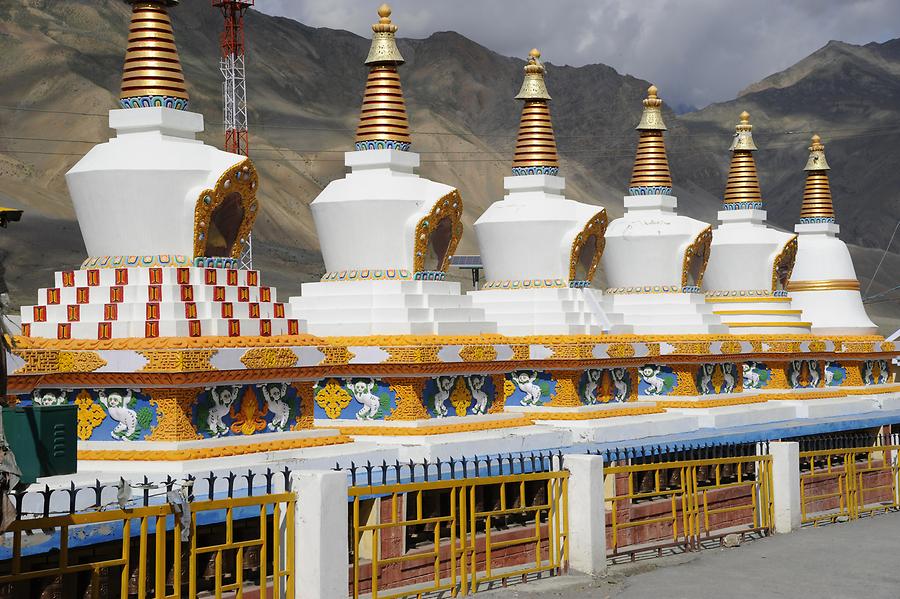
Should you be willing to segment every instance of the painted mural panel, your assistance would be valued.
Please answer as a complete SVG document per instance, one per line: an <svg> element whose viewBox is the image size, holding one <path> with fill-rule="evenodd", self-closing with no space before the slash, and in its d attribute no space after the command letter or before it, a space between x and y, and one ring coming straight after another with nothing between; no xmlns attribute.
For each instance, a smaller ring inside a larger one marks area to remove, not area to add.
<svg viewBox="0 0 900 599"><path fill-rule="evenodd" d="M705 363L699 365L696 377L696 382L697 392L702 395L726 394L735 392L740 390L741 384L741 378L737 376L738 368L736 364L732 363Z"/></svg>
<svg viewBox="0 0 900 599"><path fill-rule="evenodd" d="M588 369L582 374L579 385L579 396L584 405L594 405L606 403L617 403L626 402L632 394L633 384L631 373L625 368L615 368L611 369Z"/></svg>
<svg viewBox="0 0 900 599"><path fill-rule="evenodd" d="M396 406L396 396L388 383L382 380L370 377L355 377L353 378L331 378L320 381L314 385L313 390L315 400L314 418L321 419L383 420L391 414Z"/></svg>
<svg viewBox="0 0 900 599"><path fill-rule="evenodd" d="M425 407L431 417L438 418L453 416L482 415L488 413L496 394L494 382L490 376L479 374L464 376L452 375L435 377L426 381L423 392L423 399Z"/></svg>
<svg viewBox="0 0 900 599"><path fill-rule="evenodd" d="M243 436L269 432L280 432L294 428L301 414L301 406L295 388L286 383L270 383L258 385L233 385L209 387L199 394L193 407L192 416L198 432L205 438L210 438L239 435Z"/></svg>
<svg viewBox="0 0 900 599"><path fill-rule="evenodd" d="M508 374L506 381L512 385L506 385L507 389L505 404L513 406L539 407L550 400L556 389L556 382L549 372L530 370L519 370Z"/></svg>
<svg viewBox="0 0 900 599"><path fill-rule="evenodd" d="M638 394L644 396L663 396L671 394L675 389L678 383L678 376L671 367L662 365L652 364L647 364L638 369L639 380L638 383Z"/></svg>

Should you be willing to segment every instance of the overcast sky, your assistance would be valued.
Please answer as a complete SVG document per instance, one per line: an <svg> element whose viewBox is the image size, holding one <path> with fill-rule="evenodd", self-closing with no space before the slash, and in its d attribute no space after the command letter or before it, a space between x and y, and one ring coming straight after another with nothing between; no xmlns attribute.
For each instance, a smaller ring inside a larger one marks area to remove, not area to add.
<svg viewBox="0 0 900 599"><path fill-rule="evenodd" d="M400 26L399 36L423 38L436 31L454 30L504 55L526 57L529 48L540 47L547 62L579 66L590 63L606 63L619 71L655 82L669 103L702 106L712 102L731 99L745 86L789 66L834 39L860 44L900 37L900 0L395 0L393 20ZM290 17L311 26L344 29L369 37L380 0L256 0L256 7L265 13Z"/></svg>

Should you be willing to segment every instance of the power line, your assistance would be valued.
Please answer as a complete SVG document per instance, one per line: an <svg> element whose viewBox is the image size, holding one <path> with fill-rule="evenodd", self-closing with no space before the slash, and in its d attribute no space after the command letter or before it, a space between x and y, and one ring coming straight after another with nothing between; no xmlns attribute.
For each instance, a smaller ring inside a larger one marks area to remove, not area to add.
<svg viewBox="0 0 900 599"><path fill-rule="evenodd" d="M516 138L516 133L459 132L411 130L411 133L419 135L488 138ZM255 124L254 128L330 132L354 132L355 128L335 127L318 127L281 124ZM0 110L19 111L98 117L107 117L108 113L98 113L54 110L0 105ZM601 137L595 134L561 135L556 135L556 139L631 139L633 133L623 134L607 134ZM800 130L766 131L754 132L757 137L792 135L806 135L819 132L819 130ZM842 131L864 131L887 130L893 131L900 130L900 125L888 127L837 127L828 129L829 134ZM677 137L682 138L689 137L694 138L698 137L719 138L724 136L719 133L699 133L679 133ZM208 122L209 125L221 126L223 123Z"/></svg>
<svg viewBox="0 0 900 599"><path fill-rule="evenodd" d="M863 295L867 296L870 288L874 281L891 246L898 229L900 226L900 221L899 219L885 248L882 256L867 286ZM875 297L882 294L877 294Z"/></svg>

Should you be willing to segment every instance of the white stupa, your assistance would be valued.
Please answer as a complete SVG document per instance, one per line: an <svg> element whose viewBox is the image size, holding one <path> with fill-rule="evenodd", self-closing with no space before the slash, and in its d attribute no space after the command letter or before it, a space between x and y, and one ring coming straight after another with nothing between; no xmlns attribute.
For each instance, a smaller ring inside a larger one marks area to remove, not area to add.
<svg viewBox="0 0 900 599"><path fill-rule="evenodd" d="M848 248L837 236L840 229L835 220L829 181L827 172L830 168L825 158L824 147L819 136L814 134L809 150L810 154L805 170L807 174L799 222L794 228L799 237L796 261L788 287L795 307L803 310L804 319L812 322L812 334L825 335L864 335L877 333L877 327L869 318L863 305L858 281Z"/></svg>
<svg viewBox="0 0 900 599"><path fill-rule="evenodd" d="M766 216L753 153L757 148L753 139L749 113L742 112L731 147L732 158L724 196L723 209L718 214L721 224L714 230L710 258L703 281L708 302L734 334L810 334L810 323L803 321L801 310L793 308L786 287L792 271L797 251L797 236L765 225Z"/></svg>
<svg viewBox="0 0 900 599"><path fill-rule="evenodd" d="M485 320L483 310L472 307L472 299L460 294L460 284L444 280L449 261L462 235L462 200L457 189L419 177L414 171L419 165L419 155L410 151L409 126L397 68L403 61L394 39L398 27L391 22L389 6L379 8L380 21L373 26L373 41L366 63L370 68L356 139L356 151L345 153L345 163L352 171L342 179L331 182L311 204L326 271L320 282L302 284L301 296L290 298L293 314L308 320L310 333L321 335L423 334L476 334L496 332L496 325Z"/></svg>
<svg viewBox="0 0 900 599"><path fill-rule="evenodd" d="M238 270L238 256L258 212L256 171L250 159L202 144L194 135L203 130L203 116L187 110L189 102L167 9L175 0L143 0L134 2L120 98L121 109L110 110L109 123L117 137L92 149L65 175L89 258L76 270L56 272L54 287L39 290L38 305L22 307L23 334L34 337L97 339L136 337L263 336L304 332L304 322L286 317L285 305L277 303L275 289L262 286L258 271Z"/></svg>
<svg viewBox="0 0 900 599"><path fill-rule="evenodd" d="M638 129L640 137L628 196L624 197L625 215L611 222L606 233L606 249L601 260L609 284L605 297L605 304L609 312L622 314L625 325L631 325L635 334L715 334L728 332L719 317L712 312L700 290L709 257L712 232L711 225L676 213L677 199L672 195L672 182L662 133L666 130L661 111L662 102L657 96L657 87L651 86L644 102L644 110Z"/></svg>
<svg viewBox="0 0 900 599"><path fill-rule="evenodd" d="M550 96L544 81L544 66L539 62L540 52L532 50L525 71L525 80L516 98L524 102L513 167L513 176L504 178L504 188L508 192L503 200L493 203L474 224L487 280L481 289L469 294L490 319L496 321L500 333L514 335L561 334L597 334L611 329L613 323L602 308L600 291L589 288L604 248L604 233L608 223L605 209L601 206L580 203L564 197L565 178L558 176L559 164L549 109Z"/></svg>

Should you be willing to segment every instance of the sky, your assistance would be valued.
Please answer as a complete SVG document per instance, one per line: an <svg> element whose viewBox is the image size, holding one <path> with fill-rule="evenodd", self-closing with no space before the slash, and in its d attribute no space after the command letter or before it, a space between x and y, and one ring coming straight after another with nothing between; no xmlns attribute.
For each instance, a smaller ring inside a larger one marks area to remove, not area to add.
<svg viewBox="0 0 900 599"><path fill-rule="evenodd" d="M734 98L745 86L788 67L834 39L857 44L886 41L900 36L900 0L408 0L391 1L400 37L423 38L436 31L454 30L501 54L525 58L532 47L540 48L543 60L559 65L608 64L617 70L655 83L671 105L702 107L710 103ZM256 0L256 8L265 13L289 17L311 26L345 29L369 38L380 0Z"/></svg>

